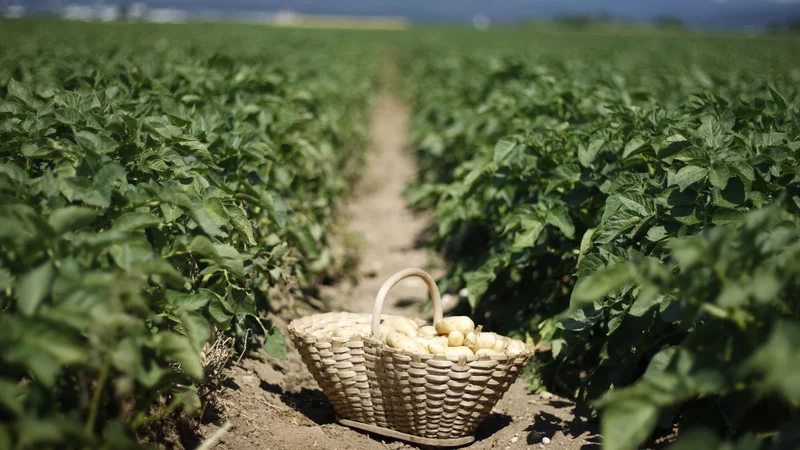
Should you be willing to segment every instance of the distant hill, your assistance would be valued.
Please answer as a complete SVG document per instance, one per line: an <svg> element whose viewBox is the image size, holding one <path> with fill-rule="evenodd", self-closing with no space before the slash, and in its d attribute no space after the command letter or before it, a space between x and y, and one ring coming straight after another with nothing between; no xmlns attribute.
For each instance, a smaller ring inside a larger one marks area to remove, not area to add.
<svg viewBox="0 0 800 450"><path fill-rule="evenodd" d="M688 25L702 27L741 27L748 26L761 27L774 23L784 24L800 18L800 1L784 0L559 0L317 0L146 0L141 2L153 7L171 7L191 10L216 9L232 13L248 10L273 11L284 8L307 14L334 14L364 16L383 15L404 16L414 21L431 22L469 22L477 14L483 14L493 21L506 23L533 18L553 18L568 14L605 14L614 19L644 21L667 15L679 18ZM71 3L101 3L97 1L33 0L22 1L0 0L0 5L23 4L30 10L57 9Z"/></svg>

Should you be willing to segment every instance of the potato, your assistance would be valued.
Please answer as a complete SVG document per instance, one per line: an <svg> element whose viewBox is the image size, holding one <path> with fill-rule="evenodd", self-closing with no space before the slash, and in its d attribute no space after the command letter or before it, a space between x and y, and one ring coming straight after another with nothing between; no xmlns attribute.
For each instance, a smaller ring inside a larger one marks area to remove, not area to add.
<svg viewBox="0 0 800 450"><path fill-rule="evenodd" d="M432 326L428 325L420 327L417 331L420 336L433 337L437 336L437 334L436 329Z"/></svg>
<svg viewBox="0 0 800 450"><path fill-rule="evenodd" d="M454 347L463 346L465 338L464 334L459 331L451 331L448 336L448 347Z"/></svg>
<svg viewBox="0 0 800 450"><path fill-rule="evenodd" d="M452 316L452 317L448 317L441 320L435 324L435 329L439 335L448 335L453 331L459 331L463 336L475 330L475 324L468 316Z"/></svg>
<svg viewBox="0 0 800 450"><path fill-rule="evenodd" d="M446 354L447 348L448 350L447 344L443 345L440 343L434 342L432 342L428 344L428 350L431 354L435 354L439 353L442 354Z"/></svg>
<svg viewBox="0 0 800 450"><path fill-rule="evenodd" d="M504 352L508 342L507 339L502 336L497 335L496 338L495 345L491 348L496 352L500 352L500 353Z"/></svg>
<svg viewBox="0 0 800 450"><path fill-rule="evenodd" d="M477 338L476 333L472 332L470 332L465 335L464 345L474 351L478 348L477 345Z"/></svg>
<svg viewBox="0 0 800 450"><path fill-rule="evenodd" d="M418 336L418 337L413 338L414 340L424 347L427 348L428 346L431 342L431 338L427 337Z"/></svg>
<svg viewBox="0 0 800 450"><path fill-rule="evenodd" d="M386 341L389 346L399 349L419 353L427 354L428 352L427 348L425 348L413 338L407 336L395 331L387 335Z"/></svg>
<svg viewBox="0 0 800 450"><path fill-rule="evenodd" d="M477 348L484 349L492 349L495 345L498 336L494 333L488 332L477 333L476 342Z"/></svg>
<svg viewBox="0 0 800 450"><path fill-rule="evenodd" d="M468 347L462 346L456 346L454 347L449 347L445 349L445 355L450 356L472 356L475 354Z"/></svg>
<svg viewBox="0 0 800 450"><path fill-rule="evenodd" d="M504 353L502 352L497 352L489 348L480 348L474 353L477 355L486 355L493 356L504 355Z"/></svg>
<svg viewBox="0 0 800 450"><path fill-rule="evenodd" d="M392 317L384 320L382 324L392 328L393 330L410 337L415 337L419 334L417 333L418 325L413 320L402 317Z"/></svg>
<svg viewBox="0 0 800 450"><path fill-rule="evenodd" d="M515 340L511 340L508 345L505 351L508 354L519 354L525 352L525 346L522 342Z"/></svg>
<svg viewBox="0 0 800 450"><path fill-rule="evenodd" d="M380 327L379 332L379 336L380 340L386 342L386 337L391 333L396 331L392 325L388 324L381 324ZM370 335L371 333L371 327L370 329Z"/></svg>

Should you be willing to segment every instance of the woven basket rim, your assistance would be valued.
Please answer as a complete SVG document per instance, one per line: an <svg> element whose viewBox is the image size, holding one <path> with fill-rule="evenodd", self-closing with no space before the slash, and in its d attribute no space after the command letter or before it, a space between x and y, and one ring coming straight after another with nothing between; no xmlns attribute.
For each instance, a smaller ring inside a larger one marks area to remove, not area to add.
<svg viewBox="0 0 800 450"><path fill-rule="evenodd" d="M440 353L434 354L423 354L395 348L390 346L379 339L358 334L354 334L348 337L335 337L319 338L307 333L298 330L297 326L303 322L309 322L313 324L314 320L326 316L358 317L371 320L373 314L363 313L341 312L325 312L306 316L292 320L288 326L289 331L296 334L306 340L342 343L364 341L379 345L383 351L401 354L412 358L412 360L427 361L431 359L454 362L497 361L503 362L519 358L532 356L535 352L534 348L521 340L503 336L507 339L523 344L525 351L519 353L494 355L448 356ZM392 317L406 317L386 314L381 314L381 319ZM424 320L415 318L416 321L427 324Z"/></svg>

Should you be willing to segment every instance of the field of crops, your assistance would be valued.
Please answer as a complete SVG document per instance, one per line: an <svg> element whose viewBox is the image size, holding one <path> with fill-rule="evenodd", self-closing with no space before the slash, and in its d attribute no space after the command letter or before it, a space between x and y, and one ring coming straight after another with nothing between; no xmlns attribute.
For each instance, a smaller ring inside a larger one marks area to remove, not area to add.
<svg viewBox="0 0 800 450"><path fill-rule="evenodd" d="M691 35L535 33L527 40L500 32L491 39L453 33L411 43L403 57L408 93L415 110L413 136L418 145L419 179L406 190L412 205L436 211L432 247L448 256L452 266L441 287L457 291L466 286L472 311L482 323L553 347L531 366L534 389L542 384L576 400L581 414L600 415L605 449L628 449L645 443L658 425L669 429L677 420L685 434L682 448L718 448L720 439L738 440L742 448L759 448L758 438L775 439L774 448L793 448L800 443L800 297L800 115L800 49L797 39Z"/></svg>
<svg viewBox="0 0 800 450"><path fill-rule="evenodd" d="M220 381L220 368L208 359L219 346L281 358L287 352L282 333L268 321L271 300L295 296L346 269L348 257L332 246L338 205L364 167L369 112L387 57L396 58L395 88L413 109L411 137L420 174L405 192L413 208L433 210L435 221L429 246L446 258L448 271L439 288L454 293L467 288L465 310L489 328L547 347L528 368L532 389L547 389L576 400L578 414L600 419L605 449L632 449L646 442L657 429L681 426L676 448L718 448L727 440L742 449L795 448L800 444L800 50L797 36L754 37L631 30L572 31L553 28L487 31L415 29L406 32L281 30L232 24L147 25L8 21L0 24L0 448L132 448L151 425L172 414L203 411Z"/></svg>
<svg viewBox="0 0 800 450"><path fill-rule="evenodd" d="M25 22L4 24L0 46L0 203L0 284L3 288L0 342L2 373L0 380L0 448L91 448L102 444L114 449L132 445L132 433L176 408L189 412L203 409L209 379L203 351L221 332L236 339L237 349L257 343L254 334L265 335L264 351L278 359L286 352L283 336L265 320L273 295L289 295L338 267L329 245L334 206L360 168L366 137L366 115L376 86L379 61L366 41L353 48L340 33L334 41L320 32L311 37L287 31L274 36L261 28L211 27L89 26Z"/></svg>

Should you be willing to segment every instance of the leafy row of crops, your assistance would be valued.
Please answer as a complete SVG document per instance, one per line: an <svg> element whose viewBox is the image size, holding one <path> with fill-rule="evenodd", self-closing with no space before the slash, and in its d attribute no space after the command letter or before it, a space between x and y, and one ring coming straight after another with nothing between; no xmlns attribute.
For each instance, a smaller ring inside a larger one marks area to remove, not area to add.
<svg viewBox="0 0 800 450"><path fill-rule="evenodd" d="M553 347L534 363L534 389L543 385L577 399L581 414L600 416L605 449L629 449L643 444L659 426L669 428L680 422L685 448L717 448L722 440L740 441L741 448L794 448L800 438L800 225L800 70L797 38L748 38L740 36L551 33L499 33L477 37L451 32L410 43L401 60L409 81L405 89L414 107L413 131L420 168L419 179L406 190L413 206L434 209L436 222L431 245L450 259L450 271L440 284L445 289L468 288L468 302L482 322ZM453 42L470 44L465 52Z"/></svg>
<svg viewBox="0 0 800 450"><path fill-rule="evenodd" d="M335 204L359 169L366 136L366 115L377 83L376 47L363 40L353 45L346 33L302 33L227 25L174 26L73 24L23 21L2 23L0 35L0 371L0 448L125 448L135 445L135 433L171 411L195 412L203 409L204 349L222 333L235 338L238 351L260 345L254 334L262 335L265 352L277 358L286 352L282 335L265 319L272 295L315 281L338 264L329 244Z"/></svg>

